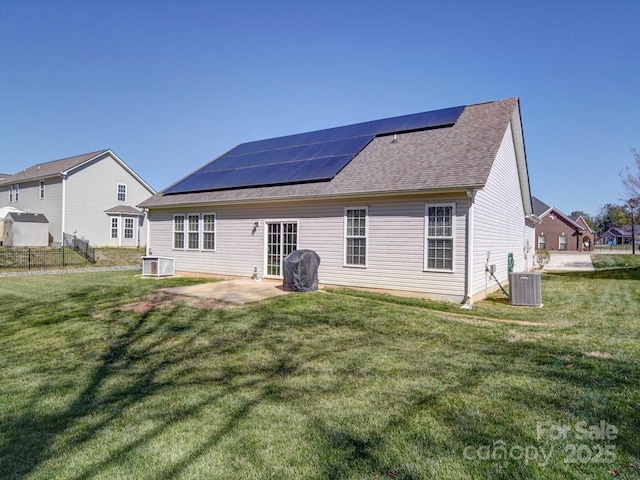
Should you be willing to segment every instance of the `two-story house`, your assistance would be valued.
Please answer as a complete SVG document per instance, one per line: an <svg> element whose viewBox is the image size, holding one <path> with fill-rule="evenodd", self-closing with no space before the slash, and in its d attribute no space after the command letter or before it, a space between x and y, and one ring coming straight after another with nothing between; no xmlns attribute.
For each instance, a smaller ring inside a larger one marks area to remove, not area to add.
<svg viewBox="0 0 640 480"><path fill-rule="evenodd" d="M49 221L50 243L61 244L64 233L88 240L94 246L133 247L146 245L147 237L146 214L135 206L156 192L127 165L110 149L90 153L34 165L12 175L6 175L0 179L0 206L11 206L21 211L44 214Z"/></svg>

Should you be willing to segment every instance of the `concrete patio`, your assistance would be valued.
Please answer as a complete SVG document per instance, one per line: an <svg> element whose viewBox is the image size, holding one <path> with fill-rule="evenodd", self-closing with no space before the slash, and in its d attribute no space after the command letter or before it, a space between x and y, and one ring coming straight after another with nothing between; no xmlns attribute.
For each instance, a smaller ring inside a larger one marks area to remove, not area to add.
<svg viewBox="0 0 640 480"><path fill-rule="evenodd" d="M205 298L212 298L220 301L239 304L258 301L277 296L284 295L291 293L282 289L282 280L264 279L260 281L253 281L247 278L236 279L207 283L195 285L162 289L163 292L174 294Z"/></svg>

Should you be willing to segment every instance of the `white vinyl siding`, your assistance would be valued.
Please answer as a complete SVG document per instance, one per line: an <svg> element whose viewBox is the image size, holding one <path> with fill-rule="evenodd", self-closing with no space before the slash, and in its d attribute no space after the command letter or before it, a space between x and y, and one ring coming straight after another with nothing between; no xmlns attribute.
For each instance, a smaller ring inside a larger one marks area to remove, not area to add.
<svg viewBox="0 0 640 480"><path fill-rule="evenodd" d="M367 235L368 213L367 207L346 207L344 221L345 229L345 247L344 262L345 266L351 266L366 267L367 251Z"/></svg>
<svg viewBox="0 0 640 480"><path fill-rule="evenodd" d="M175 214L183 216L202 212L201 208L151 209L149 216L151 245L154 255L174 257L176 270L193 272L250 277L256 268L261 276L266 276L267 236L265 231L272 222L297 223L297 249L312 249L320 255L319 278L321 283L336 285L413 291L439 298L461 301L464 295L465 229L466 195L408 195L404 197L378 198L364 196L352 205L367 205L367 233L366 268L345 268L345 204L352 203L344 200L328 200L254 203L250 205L215 205L216 220L215 251L192 251L184 249L172 249L173 219ZM454 271L446 275L424 270L425 203L455 203L455 224Z"/></svg>
<svg viewBox="0 0 640 480"><path fill-rule="evenodd" d="M65 233L73 234L75 229L78 238L88 239L92 247L117 246L118 242L111 238L111 230L110 215L104 212L117 206L135 206L148 198L152 193L108 153L97 159L69 172L65 181L58 175L53 177L41 178L20 182L19 193L19 205L14 205L21 210L42 213L49 220L49 230L54 244L58 244L62 241L63 219ZM134 241L123 242L123 246L146 245L147 239L146 215L142 215L134 221ZM117 184L127 185L126 194L127 202L117 202ZM5 203L8 198L9 184L4 187ZM45 197L41 197L41 181L44 181ZM15 193L15 184L11 191ZM66 208L63 215L63 204Z"/></svg>
<svg viewBox="0 0 640 480"><path fill-rule="evenodd" d="M43 214L49 222L48 228L50 233L53 237L53 242L59 242L61 229L61 181L60 177L52 178L46 180L46 199L40 199L40 180L26 181L20 183L19 194L20 205L14 205L20 210ZM101 220L104 230L108 233L108 224L105 215ZM11 191L15 194L15 184L5 186L5 192ZM16 201L15 196L13 196L13 201ZM67 233L73 234L73 231Z"/></svg>
<svg viewBox="0 0 640 480"><path fill-rule="evenodd" d="M134 207L151 196L151 192L141 183L110 154L105 154L77 169L71 170L66 181L65 192L66 211L65 216L65 232L77 231L78 237L88 239L92 246L116 246L111 238L110 225L106 211L115 207L127 206ZM129 239L120 246L129 246L146 245L147 239L146 216L141 216L135 220L134 231L135 242ZM117 184L126 185L126 202L117 201ZM47 178L47 199L39 203L48 205L53 203L51 180ZM51 233L58 239L61 226L51 229ZM56 202L56 208L60 211L62 200ZM119 238L124 240L122 230ZM121 230L124 222L120 219Z"/></svg>
<svg viewBox="0 0 640 480"><path fill-rule="evenodd" d="M453 271L454 245L454 239L455 235L454 230L455 204L441 204L439 205L426 205L425 220L425 270L430 270Z"/></svg>
<svg viewBox="0 0 640 480"><path fill-rule="evenodd" d="M486 271L487 266L496 265L495 275L500 282L508 281L508 254L513 253L515 272L522 272L532 268L534 251L528 247L535 245L535 237L534 228L526 223L519 175L517 167L512 128L510 123L507 127L493 165L484 188L478 190L475 196L473 238L473 260L472 295L485 295L499 288L493 278Z"/></svg>

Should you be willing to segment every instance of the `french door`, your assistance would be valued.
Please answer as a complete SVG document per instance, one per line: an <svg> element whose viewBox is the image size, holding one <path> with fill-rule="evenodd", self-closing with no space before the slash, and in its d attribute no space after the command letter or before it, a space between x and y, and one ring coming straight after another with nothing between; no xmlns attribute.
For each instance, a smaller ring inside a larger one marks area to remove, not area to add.
<svg viewBox="0 0 640 480"><path fill-rule="evenodd" d="M282 277L282 265L283 259L293 251L297 249L298 231L298 226L297 222L266 222L267 226L266 235L266 269L265 267L266 276L271 276Z"/></svg>

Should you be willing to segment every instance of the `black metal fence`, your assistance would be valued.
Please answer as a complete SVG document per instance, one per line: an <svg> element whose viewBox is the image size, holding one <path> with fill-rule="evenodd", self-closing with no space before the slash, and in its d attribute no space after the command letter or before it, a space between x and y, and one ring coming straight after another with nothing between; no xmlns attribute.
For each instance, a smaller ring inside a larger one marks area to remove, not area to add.
<svg viewBox="0 0 640 480"><path fill-rule="evenodd" d="M81 255L88 261L91 263L95 263L95 249L89 245L89 243L87 240L79 239L74 235L70 235L65 233L63 235L63 247L68 247L79 253Z"/></svg>
<svg viewBox="0 0 640 480"><path fill-rule="evenodd" d="M70 247L63 247L59 248L0 248L0 270L25 270L38 269L57 268L71 266L81 266L87 264L87 259L78 251Z"/></svg>

